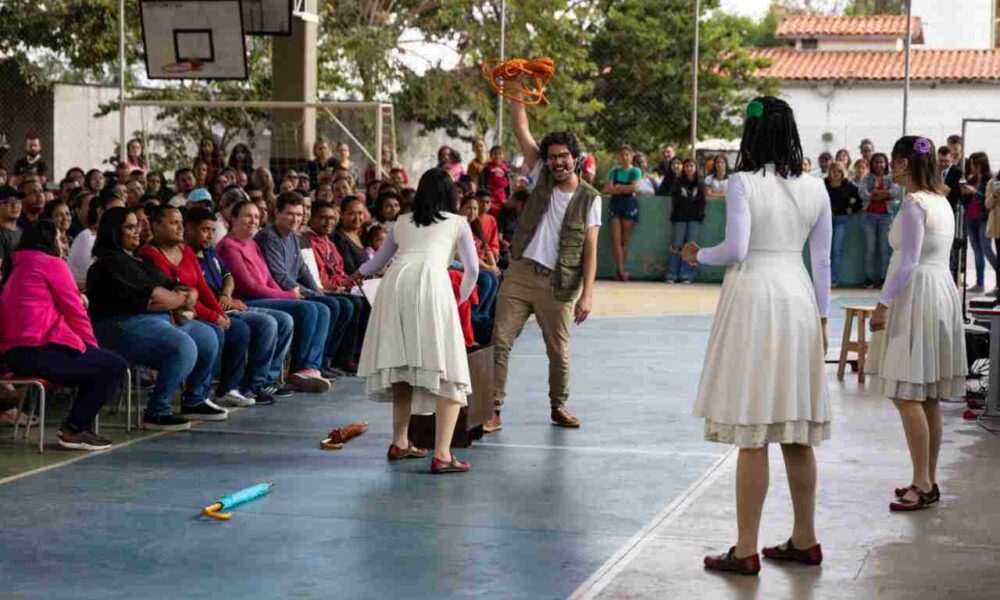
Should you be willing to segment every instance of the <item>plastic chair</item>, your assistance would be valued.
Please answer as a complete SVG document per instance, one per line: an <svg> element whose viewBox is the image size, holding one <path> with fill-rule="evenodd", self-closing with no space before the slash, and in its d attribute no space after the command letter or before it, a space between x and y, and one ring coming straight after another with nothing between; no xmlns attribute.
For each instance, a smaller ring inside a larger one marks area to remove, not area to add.
<svg viewBox="0 0 1000 600"><path fill-rule="evenodd" d="M39 453L44 453L44 443L46 396L46 388L50 386L49 382L39 378L25 377L20 377L12 373L6 373L0 376L0 384L8 384L12 386L24 386L38 391L38 399L32 398L28 420L25 426L24 439L27 440L37 406L39 413L39 435L38 449ZM15 422L12 439L16 439L20 425L20 417ZM23 413L23 405L27 395L18 402L17 408L19 415Z"/></svg>

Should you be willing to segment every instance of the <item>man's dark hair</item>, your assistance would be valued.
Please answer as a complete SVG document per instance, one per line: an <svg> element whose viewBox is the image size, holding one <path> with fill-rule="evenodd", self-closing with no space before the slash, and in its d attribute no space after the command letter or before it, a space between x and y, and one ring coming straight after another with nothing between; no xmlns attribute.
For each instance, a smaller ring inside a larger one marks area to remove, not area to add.
<svg viewBox="0 0 1000 600"><path fill-rule="evenodd" d="M953 134L948 136L946 140L947 144L963 144L963 137L957 134Z"/></svg>
<svg viewBox="0 0 1000 600"><path fill-rule="evenodd" d="M818 157L819 160L827 159L828 160L832 160L833 158L832 154L827 151L823 151Z"/></svg>
<svg viewBox="0 0 1000 600"><path fill-rule="evenodd" d="M176 170L174 174L174 179L175 181L183 174L189 173L193 174L193 169L188 167L183 167Z"/></svg>
<svg viewBox="0 0 1000 600"><path fill-rule="evenodd" d="M868 138L863 138L859 144L859 148L864 146L865 145L871 145L874 149L874 144L872 140Z"/></svg>
<svg viewBox="0 0 1000 600"><path fill-rule="evenodd" d="M580 157L581 151L577 138L572 132L565 131L547 133L541 141L539 149L542 161L548 161L548 149L554 145L563 145L567 147L574 160Z"/></svg>
<svg viewBox="0 0 1000 600"><path fill-rule="evenodd" d="M412 211L414 223L418 226L429 226L446 218L446 213L451 213L456 210L458 197L457 188L450 174L445 170L438 168L433 168L424 173L419 182L413 201Z"/></svg>
<svg viewBox="0 0 1000 600"><path fill-rule="evenodd" d="M476 199L481 198L491 198L491 195L489 191L484 189L477 189L477 190L474 195Z"/></svg>
<svg viewBox="0 0 1000 600"><path fill-rule="evenodd" d="M276 198L275 210L281 212L288 206L303 206L303 198L299 193L292 191L282 193Z"/></svg>
<svg viewBox="0 0 1000 600"><path fill-rule="evenodd" d="M762 114L758 116L746 116L736 171L756 172L764 169L766 164L773 163L777 173L783 177L798 176L802 174L803 153L793 111L785 101L771 96L756 98L753 102L762 104Z"/></svg>
<svg viewBox="0 0 1000 600"><path fill-rule="evenodd" d="M489 153L491 154L496 151L501 151L501 153L503 149L500 145L495 145L490 148Z"/></svg>
<svg viewBox="0 0 1000 600"><path fill-rule="evenodd" d="M184 215L184 225L188 226L192 225L197 226L206 221L210 221L214 222L217 220L215 214L210 210L204 207L198 206L194 206L186 211Z"/></svg>
<svg viewBox="0 0 1000 600"><path fill-rule="evenodd" d="M947 146L940 146L937 150L937 154L941 156L949 155L950 157L951 152L950 148Z"/></svg>
<svg viewBox="0 0 1000 600"><path fill-rule="evenodd" d="M118 194L112 193L106 193L103 189L100 194L92 198L88 209L87 222L87 226L91 227L98 224L100 217L98 212L104 212L108 205L115 200L123 200Z"/></svg>
<svg viewBox="0 0 1000 600"><path fill-rule="evenodd" d="M179 208L168 204L164 204L162 205L156 205L145 209L147 216L151 223L160 223L164 219L166 214L170 211L176 211L181 212Z"/></svg>

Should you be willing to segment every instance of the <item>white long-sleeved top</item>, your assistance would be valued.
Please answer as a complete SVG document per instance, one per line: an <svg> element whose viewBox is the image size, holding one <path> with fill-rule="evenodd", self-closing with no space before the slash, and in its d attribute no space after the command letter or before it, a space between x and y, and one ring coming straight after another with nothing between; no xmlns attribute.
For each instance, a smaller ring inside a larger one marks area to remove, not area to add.
<svg viewBox="0 0 1000 600"><path fill-rule="evenodd" d="M748 255L751 231L751 213L740 177L730 177L726 197L726 229L724 242L713 247L700 249L697 255L698 262L709 265L722 266L744 261ZM829 202L826 202L822 211L809 236L809 243L813 283L817 304L821 317L828 316L831 275L832 215Z"/></svg>
<svg viewBox="0 0 1000 600"><path fill-rule="evenodd" d="M479 271L479 260L474 241L470 229L467 225L463 228L458 240L458 251L460 259L465 267L460 287L460 294L459 304L466 302L471 295L477 282ZM395 241L394 232L392 230L372 259L362 264L359 270L364 277L370 277L385 267L397 252L398 247Z"/></svg>
<svg viewBox="0 0 1000 600"><path fill-rule="evenodd" d="M908 286L919 263L923 245L926 228L925 224L927 215L924 209L918 203L906 200L903 205L897 217L898 221L900 246L896 251L899 255L895 260L897 265L884 285L878 303L888 306L897 295Z"/></svg>

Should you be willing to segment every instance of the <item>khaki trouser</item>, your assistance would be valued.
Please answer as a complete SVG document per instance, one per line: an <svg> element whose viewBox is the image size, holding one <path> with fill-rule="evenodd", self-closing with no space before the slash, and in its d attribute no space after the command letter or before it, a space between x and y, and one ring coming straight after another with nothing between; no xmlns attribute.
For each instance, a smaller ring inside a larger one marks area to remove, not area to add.
<svg viewBox="0 0 1000 600"><path fill-rule="evenodd" d="M569 326L573 313L574 301L560 302L553 295L550 277L551 271L526 258L512 263L507 271L498 295L492 343L495 355L494 382L494 403L498 408L504 404L510 350L528 319L533 313L542 331L549 363L549 391L550 403L553 408L565 405L569 396Z"/></svg>

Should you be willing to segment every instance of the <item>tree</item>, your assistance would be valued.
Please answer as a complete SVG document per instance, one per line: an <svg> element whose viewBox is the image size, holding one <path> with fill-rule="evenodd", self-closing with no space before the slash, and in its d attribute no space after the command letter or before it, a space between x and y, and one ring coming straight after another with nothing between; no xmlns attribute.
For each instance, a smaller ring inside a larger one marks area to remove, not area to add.
<svg viewBox="0 0 1000 600"><path fill-rule="evenodd" d="M843 14L850 16L867 16L885 14L902 15L906 13L906 5L905 0L850 0Z"/></svg>
<svg viewBox="0 0 1000 600"><path fill-rule="evenodd" d="M599 69L597 98L608 107L595 124L594 131L604 148L613 148L625 141L639 148L652 149L667 141L688 140L690 130L691 98L691 68L693 56L694 0L682 0L674 3L674 11L657 10L662 4L657 0L611 0L607 5L604 18L596 25L591 54ZM766 85L754 77L755 71L765 65L764 60L752 58L745 46L755 23L749 19L716 12L701 20L698 112L700 137L733 137L742 108L753 95L762 91ZM717 8L718 2L710 0L702 4L708 10Z"/></svg>

